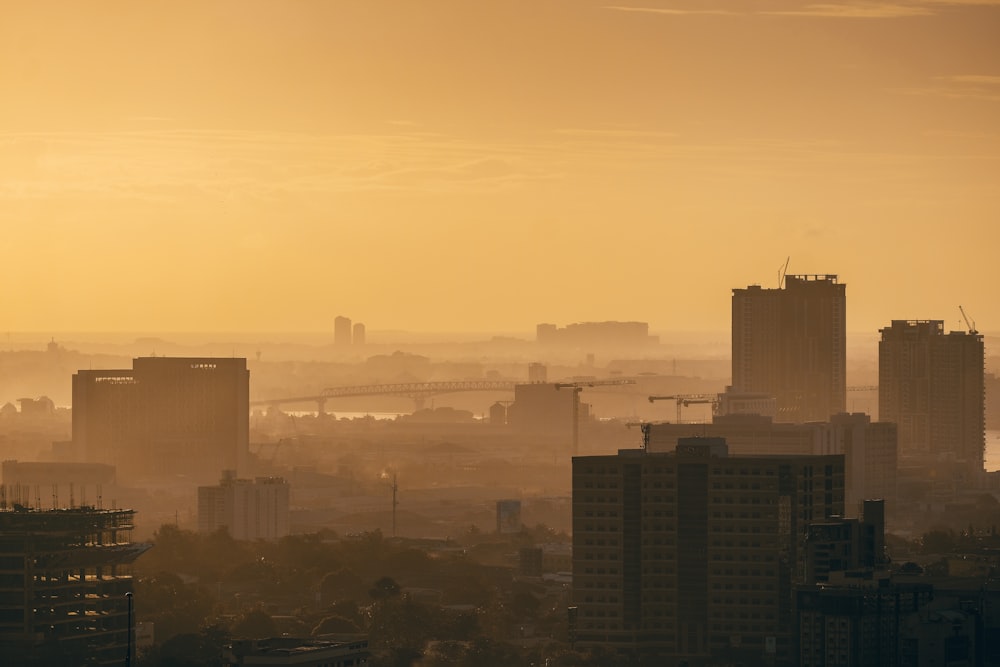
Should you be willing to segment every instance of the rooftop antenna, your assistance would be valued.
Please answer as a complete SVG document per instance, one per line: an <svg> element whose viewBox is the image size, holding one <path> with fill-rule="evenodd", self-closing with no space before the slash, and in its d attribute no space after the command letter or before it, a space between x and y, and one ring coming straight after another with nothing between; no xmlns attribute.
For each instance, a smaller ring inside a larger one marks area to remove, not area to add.
<svg viewBox="0 0 1000 667"><path fill-rule="evenodd" d="M784 284L785 275L787 274L787 269L789 265L790 260L790 256L788 256L785 263L783 267L779 268L778 275L778 288L781 289Z"/></svg>

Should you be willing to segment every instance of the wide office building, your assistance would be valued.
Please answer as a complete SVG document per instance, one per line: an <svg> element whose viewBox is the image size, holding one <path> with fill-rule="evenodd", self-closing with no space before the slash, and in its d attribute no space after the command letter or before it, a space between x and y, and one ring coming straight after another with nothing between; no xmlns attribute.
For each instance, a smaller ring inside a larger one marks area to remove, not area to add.
<svg viewBox="0 0 1000 667"><path fill-rule="evenodd" d="M73 377L73 444L77 457L84 461L116 465L119 483L155 479L194 484L211 481L223 469L245 470L248 461L249 433L249 372L244 358L192 358L145 357L133 359L133 368L126 370L80 370Z"/></svg>
<svg viewBox="0 0 1000 667"><path fill-rule="evenodd" d="M664 658L698 660L731 652L787 664L793 653L792 587L804 567L801 545L808 522L844 513L844 456L730 456L722 438L683 439L674 452L662 453L625 449L614 455L573 458L573 603L577 609L573 632L579 646L598 645L658 655Z"/></svg>
<svg viewBox="0 0 1000 667"><path fill-rule="evenodd" d="M985 405L984 344L982 335L975 332L946 332L942 320L893 320L890 326L880 330L879 357L879 414L881 419L898 424L900 456L908 460L947 460L963 464L968 481L974 481L983 471L985 435Z"/></svg>
<svg viewBox="0 0 1000 667"><path fill-rule="evenodd" d="M833 275L790 275L785 277L783 288L768 290L756 285L732 291L732 384L734 392L771 395L776 399L776 420L791 422L824 421L846 409L846 287Z"/></svg>

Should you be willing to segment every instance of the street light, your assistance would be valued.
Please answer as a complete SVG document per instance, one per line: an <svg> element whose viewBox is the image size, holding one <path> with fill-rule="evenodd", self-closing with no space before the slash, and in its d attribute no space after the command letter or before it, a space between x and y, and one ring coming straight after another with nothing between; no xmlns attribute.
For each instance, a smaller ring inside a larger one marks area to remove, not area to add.
<svg viewBox="0 0 1000 667"><path fill-rule="evenodd" d="M126 667L131 667L132 661L133 624L133 592L127 592L126 596L128 603L128 630L127 651L125 663Z"/></svg>

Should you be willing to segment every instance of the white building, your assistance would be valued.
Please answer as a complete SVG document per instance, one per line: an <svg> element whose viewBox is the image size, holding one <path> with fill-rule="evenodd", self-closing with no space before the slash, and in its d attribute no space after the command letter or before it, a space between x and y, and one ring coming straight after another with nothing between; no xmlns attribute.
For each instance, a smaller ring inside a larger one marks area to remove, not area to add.
<svg viewBox="0 0 1000 667"><path fill-rule="evenodd" d="M284 479L273 477L268 478L260 477L253 480L236 478L234 471L226 470L219 485L198 488L198 506L199 528L201 532L213 532L222 527L226 528L235 540L276 539L289 534L289 508L290 486Z"/></svg>

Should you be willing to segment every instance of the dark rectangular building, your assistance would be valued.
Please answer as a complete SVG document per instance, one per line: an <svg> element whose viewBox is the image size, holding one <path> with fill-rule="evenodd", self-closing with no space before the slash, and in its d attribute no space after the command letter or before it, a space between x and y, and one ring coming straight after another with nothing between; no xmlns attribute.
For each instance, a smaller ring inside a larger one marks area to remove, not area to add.
<svg viewBox="0 0 1000 667"><path fill-rule="evenodd" d="M802 570L804 530L810 521L844 513L844 456L729 456L722 438L684 438L673 453L649 453L643 450L623 450L617 455L573 458L573 603L577 608L575 635L578 643L643 652L679 660L736 655L785 663L792 662L792 588Z"/></svg>

